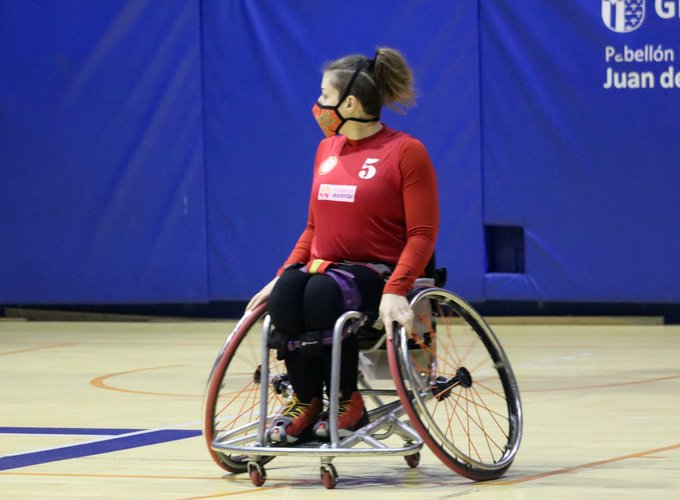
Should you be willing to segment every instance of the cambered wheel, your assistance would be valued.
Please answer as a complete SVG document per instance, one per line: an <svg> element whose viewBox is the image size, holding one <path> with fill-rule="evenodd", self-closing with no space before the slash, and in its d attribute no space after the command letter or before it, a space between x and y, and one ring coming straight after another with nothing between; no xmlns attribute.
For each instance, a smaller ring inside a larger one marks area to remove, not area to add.
<svg viewBox="0 0 680 500"><path fill-rule="evenodd" d="M269 350L269 381L263 381L260 376L261 362L262 319L266 311L266 304L262 304L239 321L229 336L217 358L208 381L204 403L204 436L211 456L218 465L229 472L238 473L247 472L248 456L228 453L214 450L212 444L236 440L242 445L255 444L257 437L257 425L259 421L261 383L269 383L268 411L271 416L279 411L285 397L286 378L283 363L276 360L274 351ZM261 464L271 461L274 457L261 457Z"/></svg>
<svg viewBox="0 0 680 500"><path fill-rule="evenodd" d="M388 356L391 372L401 400L413 426L427 445L443 463L456 472L468 478L479 481L495 479L503 475L510 466L518 450L522 433L522 412L518 387L509 362L499 342L489 327L471 306L452 293L441 289L432 288L418 291L410 301L414 314L414 332L407 337L403 328L396 331L393 343L388 341Z"/></svg>

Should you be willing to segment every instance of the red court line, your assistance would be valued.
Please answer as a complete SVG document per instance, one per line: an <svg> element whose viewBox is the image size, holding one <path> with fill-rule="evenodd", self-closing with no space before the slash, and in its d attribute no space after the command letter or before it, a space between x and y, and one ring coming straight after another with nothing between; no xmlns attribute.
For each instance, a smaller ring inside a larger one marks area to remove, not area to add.
<svg viewBox="0 0 680 500"><path fill-rule="evenodd" d="M0 471L0 476L52 477L95 478L120 479L150 479L173 480L213 481L223 483L227 482L232 483L244 483L251 486L250 478L246 475L230 477L226 480L223 476L218 475L208 476L189 476L140 474L142 475L122 474L68 473L14 472ZM216 493L208 496L191 497L181 500L194 500L206 498L212 498L231 495L254 493L267 490L278 489L292 486L289 483L288 483L255 488L254 486L246 490L235 492ZM295 481L295 486L319 483L321 481L308 480Z"/></svg>
<svg viewBox="0 0 680 500"><path fill-rule="evenodd" d="M568 473L576 472L631 459L647 457L655 454L680 448L680 443L672 445L588 463L518 478L516 479L477 483L477 486L491 487L496 486L508 486ZM199 476L187 476L112 474L55 473L21 472L4 472L0 471L0 475L47 477L68 477L101 478L144 479L163 479L192 480L206 480L224 482L224 478L220 476L203 477ZM267 490L278 489L292 486L288 483L267 487L263 487L236 492L230 492L218 493L207 496L191 497L181 500L196 500L259 492ZM233 478L229 481L249 482L249 478L245 475L238 478ZM295 483L297 485L309 485L316 481L302 480ZM469 486L470 482L465 484Z"/></svg>
<svg viewBox="0 0 680 500"><path fill-rule="evenodd" d="M115 387L109 385L104 381L117 376L154 370L186 366L186 364L175 364L156 367L152 367L130 370L108 374L90 380L90 384L98 388L114 391L128 393L148 395L163 396L197 398L202 398L202 395L154 392L135 390Z"/></svg>
<svg viewBox="0 0 680 500"><path fill-rule="evenodd" d="M520 393L552 392L573 390L590 389L607 388L632 385L651 383L679 378L680 378L680 374L676 374L667 376L641 380L637 380L604 384L600 384L577 386L573 386L557 388L533 389L522 389Z"/></svg>
<svg viewBox="0 0 680 500"><path fill-rule="evenodd" d="M47 349L62 347L73 345L73 343L63 343L59 344L52 344L39 346L17 350L11 351L0 352L0 355L6 355L22 353L40 350Z"/></svg>
<svg viewBox="0 0 680 500"><path fill-rule="evenodd" d="M252 489L237 491L233 491L213 494L205 496L187 497L178 500L201 500L246 494L250 494L251 495L266 491L291 487L291 484L281 484L281 485L253 487ZM296 486L303 485L307 486L312 483L312 481L306 480L296 483Z"/></svg>
<svg viewBox="0 0 680 500"><path fill-rule="evenodd" d="M120 474L98 474L76 473L50 473L28 472L10 472L0 471L0 476L21 476L44 477L55 477L106 478L129 479L159 479L166 480L170 479L185 480L211 480L223 482L225 481L223 477L213 476L208 477L194 476L178 476L156 475L142 475ZM248 476L243 479L249 481Z"/></svg>
<svg viewBox="0 0 680 500"><path fill-rule="evenodd" d="M0 471L0 476L54 477L91 478L124 479L141 479L184 480L212 481L224 483L225 481L224 477L220 476L200 477L202 476L178 476L111 474L60 473L17 472L6 472ZM260 487L256 488L252 485L248 476L244 475L240 477L229 478L229 482L245 483L250 487L246 490L216 493L206 496L189 497L179 500L197 500L215 498L244 494L255 494L259 492L291 487L289 483ZM319 483L319 481L307 480L302 480L295 483L296 486L309 486L310 484Z"/></svg>
<svg viewBox="0 0 680 500"><path fill-rule="evenodd" d="M626 455L578 465L556 470L505 481L500 481L485 483L480 483L480 485L491 486L501 486L512 485L541 479L553 476L570 473L593 468L600 466L623 461L631 459L640 458L675 449L680 448L680 443L672 445L630 454Z"/></svg>

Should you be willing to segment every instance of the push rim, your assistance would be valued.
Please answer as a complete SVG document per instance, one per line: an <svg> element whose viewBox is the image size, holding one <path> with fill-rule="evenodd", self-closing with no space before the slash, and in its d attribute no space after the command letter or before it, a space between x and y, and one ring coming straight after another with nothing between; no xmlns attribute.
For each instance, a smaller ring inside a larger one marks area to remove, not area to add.
<svg viewBox="0 0 680 500"><path fill-rule="evenodd" d="M522 409L517 384L508 359L493 332L472 307L452 293L441 289L426 289L417 293L410 303L415 317L413 334L407 337L402 328L396 333L394 342L388 342L388 355L393 378L403 404L412 424L430 448L449 468L468 478L481 481L498 478L509 468L518 450L522 432Z"/></svg>

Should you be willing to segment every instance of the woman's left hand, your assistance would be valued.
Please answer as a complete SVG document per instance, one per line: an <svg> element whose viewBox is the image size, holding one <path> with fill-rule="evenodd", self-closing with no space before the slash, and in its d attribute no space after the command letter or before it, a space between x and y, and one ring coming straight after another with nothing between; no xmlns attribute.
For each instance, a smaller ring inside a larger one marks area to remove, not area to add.
<svg viewBox="0 0 680 500"><path fill-rule="evenodd" d="M382 297L379 309L380 315L385 327L387 339L393 339L393 322L395 321L401 325L409 332L412 330L413 322L413 313L406 298L399 295L386 293Z"/></svg>

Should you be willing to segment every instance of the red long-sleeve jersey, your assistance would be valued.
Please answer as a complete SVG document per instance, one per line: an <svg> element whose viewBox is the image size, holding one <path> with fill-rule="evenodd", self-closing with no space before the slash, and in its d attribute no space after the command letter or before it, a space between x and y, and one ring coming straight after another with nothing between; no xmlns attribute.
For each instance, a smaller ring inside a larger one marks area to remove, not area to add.
<svg viewBox="0 0 680 500"><path fill-rule="evenodd" d="M406 134L384 126L378 134L359 140L351 140L341 135L326 138L320 144L316 154L307 225L280 271L290 264L320 259L337 262L343 261L380 262L396 266L383 291L404 296L424 270L433 253L439 224L438 192L435 171L425 148L420 141Z"/></svg>

